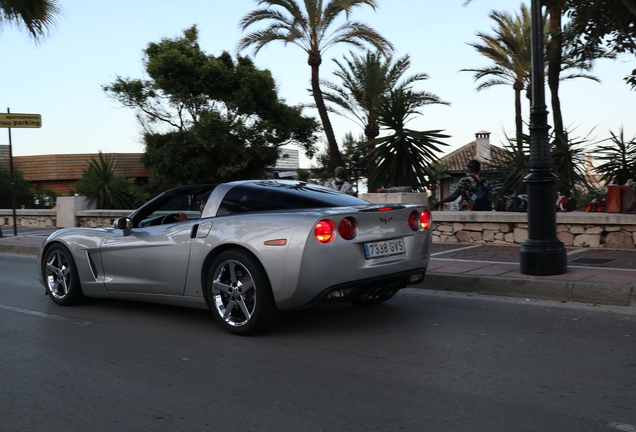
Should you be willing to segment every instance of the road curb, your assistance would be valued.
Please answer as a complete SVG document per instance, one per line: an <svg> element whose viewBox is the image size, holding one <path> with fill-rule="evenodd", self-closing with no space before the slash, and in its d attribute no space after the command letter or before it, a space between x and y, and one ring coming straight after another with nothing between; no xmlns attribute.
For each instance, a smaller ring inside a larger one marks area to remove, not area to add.
<svg viewBox="0 0 636 432"><path fill-rule="evenodd" d="M541 279L521 279L485 276L474 276L438 273L428 272L423 283L411 286L415 288L495 295L528 298L542 300L553 300L565 302L573 302L636 307L636 291L634 286L628 285L607 284L584 282L560 281Z"/></svg>
<svg viewBox="0 0 636 432"><path fill-rule="evenodd" d="M23 254L36 256L39 250L39 246L26 245L8 244L0 244L0 253L4 252L7 253Z"/></svg>
<svg viewBox="0 0 636 432"><path fill-rule="evenodd" d="M411 286L411 288L505 296L527 298L541 300L549 300L619 306L627 306L636 307L636 286L628 285L611 284L543 279L530 279L450 274L442 273L428 272L423 283ZM30 255L36 256L39 251L39 246L12 244L0 244L0 252Z"/></svg>

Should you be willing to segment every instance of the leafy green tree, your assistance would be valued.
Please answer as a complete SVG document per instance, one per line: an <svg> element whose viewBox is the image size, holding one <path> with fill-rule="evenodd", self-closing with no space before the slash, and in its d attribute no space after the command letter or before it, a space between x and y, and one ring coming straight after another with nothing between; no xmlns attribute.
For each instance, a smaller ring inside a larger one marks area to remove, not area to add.
<svg viewBox="0 0 636 432"><path fill-rule="evenodd" d="M318 128L317 122L313 118L302 116L300 107L287 106L278 96L275 83L269 71L257 69L249 58L238 56L235 61L227 51L216 57L204 53L199 46L197 28L193 26L185 31L182 37L149 44L145 51L145 67L149 80L118 78L104 89L109 95L128 107L135 109L145 130L144 139L146 150L142 159L151 173L152 182L156 185L171 186L196 183L213 183L250 178L264 178L268 167L274 165L282 145L291 144L302 146L308 155L312 154Z"/></svg>
<svg viewBox="0 0 636 432"><path fill-rule="evenodd" d="M357 187L358 181L363 172L363 168L366 161L365 156L367 152L359 147L365 140L362 135L356 139L350 131L344 135L342 142L343 150L342 154L344 164L342 165L347 171L349 175L349 181L353 181ZM316 174L319 184L329 180L333 180L334 176L334 170L331 166L331 159L328 150L316 152L315 159L316 163L312 165L313 172Z"/></svg>
<svg viewBox="0 0 636 432"><path fill-rule="evenodd" d="M31 208L52 208L56 207L57 195L55 192L50 189L43 188L39 187L34 187L36 188L32 188L31 201L32 205Z"/></svg>
<svg viewBox="0 0 636 432"><path fill-rule="evenodd" d="M87 197L88 201L93 204L99 209L133 209L137 207L145 201L146 197L139 189L135 188L131 179L127 179L117 173L115 164L112 156L99 151L97 158L91 156L88 169L84 170L81 178L76 182L72 193Z"/></svg>
<svg viewBox="0 0 636 432"><path fill-rule="evenodd" d="M0 24L15 24L19 26L24 26L33 38L38 39L45 35L47 31L55 22L56 17L61 13L61 9L57 0L0 0Z"/></svg>
<svg viewBox="0 0 636 432"><path fill-rule="evenodd" d="M386 136L374 139L363 144L362 148L374 148L368 154L369 164L375 167L369 177L369 190L375 190L381 187L410 186L417 191L421 191L428 185L431 174L429 167L431 163L440 158L435 154L441 151L439 146L448 145L440 140L450 137L440 132L442 130L416 131L405 128L406 124L413 115L421 114L419 110L422 106L421 99L417 94L403 88L399 88L390 92L388 96L381 101L377 110L380 125L393 132Z"/></svg>
<svg viewBox="0 0 636 432"><path fill-rule="evenodd" d="M31 204L32 202L30 190L31 186L29 182L25 181L20 171L14 168L14 179L16 195L16 207L20 209L22 205L26 208L32 208ZM12 208L11 176L9 170L1 166L0 167L0 208L7 209Z"/></svg>
<svg viewBox="0 0 636 432"><path fill-rule="evenodd" d="M293 0L258 0L259 5L266 4L265 8L256 9L242 18L240 25L243 30L262 21L270 23L265 29L253 31L242 38L238 45L239 51L253 45L255 54L272 41L279 41L285 44L291 43L298 46L306 52L311 70L311 88L315 103L319 113L327 140L332 168L344 165L328 114L320 84L319 68L322 62L322 55L330 47L339 44L345 44L361 47L366 43L373 46L382 53L392 51L392 45L372 28L362 23L349 20L349 16L356 7L367 5L374 9L377 7L377 0L330 0L323 6L323 0L307 0L300 2ZM338 18L345 15L345 23L337 24Z"/></svg>
<svg viewBox="0 0 636 432"><path fill-rule="evenodd" d="M601 174L601 182L623 185L630 179L636 179L636 136L629 140L625 140L623 128L621 128L618 134L610 131L611 137L600 142L609 142L606 144L597 146L594 151L597 155L597 159L604 162L595 168L595 171Z"/></svg>
<svg viewBox="0 0 636 432"><path fill-rule="evenodd" d="M367 152L361 148L361 144L365 142L365 138L362 134L356 138L354 136L351 132L347 132L342 140L343 146L343 158L345 162L345 167L349 174L349 180L354 186L355 192L359 191L359 184L361 177L365 177L366 161L365 157Z"/></svg>
<svg viewBox="0 0 636 432"><path fill-rule="evenodd" d="M636 53L636 0L590 0L586 1L570 0L563 0L565 13L570 20L570 25L567 31L574 43L574 54L583 59L589 59L600 47L606 47L614 53ZM636 68L626 76L625 81L636 91Z"/></svg>
<svg viewBox="0 0 636 432"><path fill-rule="evenodd" d="M391 55L385 56L381 53L368 51L363 57L350 53L350 58L345 57L344 62L333 59L339 68L333 74L341 80L341 85L326 80L321 83L329 90L324 92L325 99L343 110L336 112L357 122L363 127L367 140L375 139L379 134L378 116L375 109L381 98L386 96L390 91L400 87L411 89L411 84L428 79L428 74L420 73L401 79L411 64L410 57L406 55L394 61ZM413 92L422 98L423 103L442 103L437 96L423 91Z"/></svg>

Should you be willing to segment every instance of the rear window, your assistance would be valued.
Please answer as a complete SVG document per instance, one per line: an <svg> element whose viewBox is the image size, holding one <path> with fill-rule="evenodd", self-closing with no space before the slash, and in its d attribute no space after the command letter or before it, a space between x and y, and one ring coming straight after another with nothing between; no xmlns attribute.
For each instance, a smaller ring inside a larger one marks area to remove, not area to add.
<svg viewBox="0 0 636 432"><path fill-rule="evenodd" d="M254 183L243 184L230 189L224 197L217 213L218 216L240 213L282 210L353 206L367 204L368 202L352 196L342 194L337 191L306 183L284 183L263 181Z"/></svg>

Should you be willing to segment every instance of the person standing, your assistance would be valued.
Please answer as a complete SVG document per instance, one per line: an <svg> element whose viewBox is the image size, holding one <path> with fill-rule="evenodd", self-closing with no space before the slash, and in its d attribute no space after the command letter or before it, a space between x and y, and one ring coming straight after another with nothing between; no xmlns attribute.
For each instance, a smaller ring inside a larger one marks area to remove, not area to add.
<svg viewBox="0 0 636 432"><path fill-rule="evenodd" d="M480 162L477 160L472 160L465 165L466 171L466 176L461 178L454 192L441 200L435 205L436 211L445 203L454 201L461 196L460 206L460 210L487 211L491 211L490 196L490 188L486 180L480 176Z"/></svg>
<svg viewBox="0 0 636 432"><path fill-rule="evenodd" d="M333 189L337 190L342 193L352 195L354 194L353 187L351 183L347 181L347 172L343 167L339 166L335 169L334 180L328 181L323 186Z"/></svg>

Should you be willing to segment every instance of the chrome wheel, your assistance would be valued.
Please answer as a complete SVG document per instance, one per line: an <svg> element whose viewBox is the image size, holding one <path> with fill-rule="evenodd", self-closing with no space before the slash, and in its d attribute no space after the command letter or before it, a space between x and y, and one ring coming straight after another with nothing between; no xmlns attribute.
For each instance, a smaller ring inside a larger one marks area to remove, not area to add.
<svg viewBox="0 0 636 432"><path fill-rule="evenodd" d="M61 251L57 250L48 256L46 264L46 279L49 292L52 296L58 299L63 299L68 294L71 283L71 273L69 261Z"/></svg>
<svg viewBox="0 0 636 432"><path fill-rule="evenodd" d="M255 311L257 304L257 300L255 294L256 289L254 280L252 276L245 266L241 262L234 260L228 260L221 263L215 270L212 289L212 300L217 312L229 326L242 326L249 322Z"/></svg>
<svg viewBox="0 0 636 432"><path fill-rule="evenodd" d="M258 260L252 255L245 251L237 249L233 249L220 253L209 266L208 281L205 294L208 305L215 317L228 332L238 335L249 335L266 330L273 324L277 317L279 312L276 306L267 274Z"/></svg>
<svg viewBox="0 0 636 432"><path fill-rule="evenodd" d="M46 253L43 265L44 279L46 284L47 292L53 301L61 305L69 305L77 303L84 298L80 285L74 260L67 248L62 245L53 245Z"/></svg>

